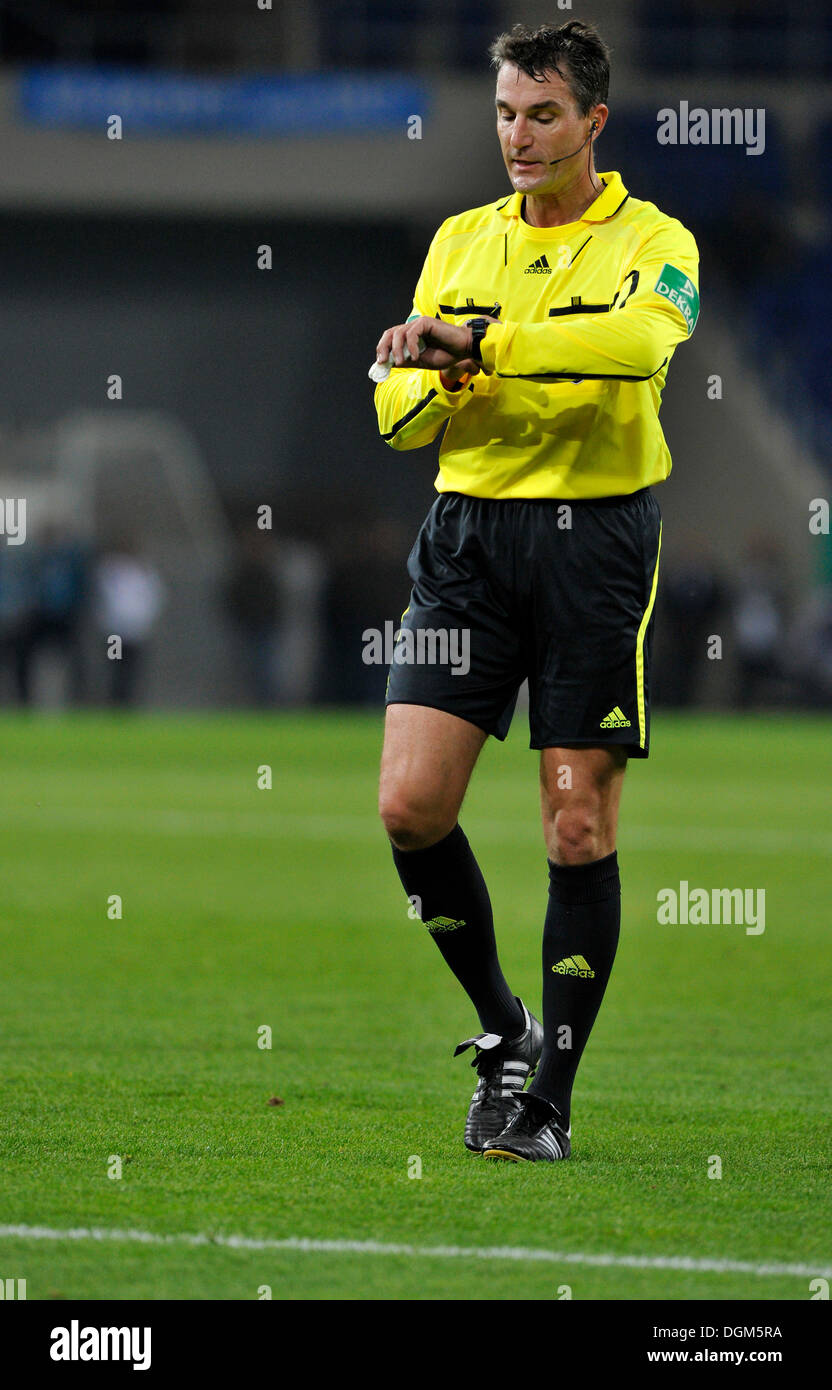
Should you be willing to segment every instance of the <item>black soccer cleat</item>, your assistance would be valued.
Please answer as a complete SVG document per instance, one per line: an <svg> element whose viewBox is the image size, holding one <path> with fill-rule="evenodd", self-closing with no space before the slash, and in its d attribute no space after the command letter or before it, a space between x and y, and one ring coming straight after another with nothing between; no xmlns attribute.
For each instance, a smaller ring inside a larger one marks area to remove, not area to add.
<svg viewBox="0 0 832 1390"><path fill-rule="evenodd" d="M560 1125L561 1114L551 1102L532 1093L525 1093L519 1098L516 1110L501 1133L486 1143L483 1152L485 1159L501 1159L509 1161L554 1161L569 1158L571 1153L570 1132Z"/></svg>
<svg viewBox="0 0 832 1390"><path fill-rule="evenodd" d="M518 1108L523 1088L536 1069L542 1049L543 1031L541 1023L529 1013L522 1001L518 1000L523 1010L526 1028L517 1038L510 1040L489 1032L466 1040L455 1049L454 1057L473 1045L476 1053L471 1065L477 1070L479 1079L469 1107L463 1139L467 1148L474 1152L481 1152L487 1142L501 1133Z"/></svg>

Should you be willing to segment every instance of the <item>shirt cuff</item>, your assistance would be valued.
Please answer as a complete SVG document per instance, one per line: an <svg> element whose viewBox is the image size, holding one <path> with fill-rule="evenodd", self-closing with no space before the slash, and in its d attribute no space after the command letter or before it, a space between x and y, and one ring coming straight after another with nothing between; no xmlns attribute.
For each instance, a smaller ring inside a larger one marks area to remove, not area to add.
<svg viewBox="0 0 832 1390"><path fill-rule="evenodd" d="M486 332L480 343L481 360L486 371L493 372L497 369L497 359L499 353L502 357L501 349L504 345L504 341L507 331L513 326L507 323L489 324Z"/></svg>

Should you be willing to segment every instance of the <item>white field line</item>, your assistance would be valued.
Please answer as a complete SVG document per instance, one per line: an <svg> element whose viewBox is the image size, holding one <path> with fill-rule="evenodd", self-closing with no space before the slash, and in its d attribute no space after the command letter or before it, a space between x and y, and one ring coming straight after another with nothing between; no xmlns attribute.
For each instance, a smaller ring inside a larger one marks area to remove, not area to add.
<svg viewBox="0 0 832 1390"><path fill-rule="evenodd" d="M701 1273L731 1273L765 1276L817 1277L832 1278L832 1266L791 1263L763 1263L748 1261L677 1256L647 1256L576 1252L505 1246L491 1247L472 1247L449 1245L428 1246L398 1243L291 1237L283 1239L254 1238L235 1235L211 1235L203 1233L160 1234L128 1229L82 1228L57 1229L43 1226L1 1225L0 1238L52 1241L120 1242L156 1246L216 1247L254 1251L285 1251L309 1254L351 1254L416 1258L471 1259L589 1266L594 1267L661 1270Z"/></svg>
<svg viewBox="0 0 832 1390"><path fill-rule="evenodd" d="M16 828L88 830L202 837L249 837L275 841L314 840L384 844L384 832L377 817L364 813L333 815L302 813L243 812L73 807L18 807L0 807L0 822ZM623 821L619 843L623 852L674 850L771 855L789 854L832 857L832 833L742 826L629 825ZM535 822L482 820L473 815L466 822L470 838L476 843L542 846L542 834Z"/></svg>

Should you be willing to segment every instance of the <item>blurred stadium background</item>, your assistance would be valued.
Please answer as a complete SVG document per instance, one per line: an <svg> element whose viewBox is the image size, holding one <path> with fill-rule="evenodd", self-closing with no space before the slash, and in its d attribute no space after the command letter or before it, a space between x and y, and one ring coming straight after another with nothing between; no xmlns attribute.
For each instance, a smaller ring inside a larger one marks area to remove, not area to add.
<svg viewBox="0 0 832 1390"><path fill-rule="evenodd" d="M694 338L673 360L662 417L674 459L674 476L660 491L666 537L657 631L659 704L827 707L832 703L832 541L809 530L811 500L829 497L832 401L823 330L831 315L828 153L832 124L832 10L791 0L588 0L567 10L554 2L311 0L259 8L255 1L4 0L0 4L0 496L28 499L27 544L0 544L0 700L53 708L113 701L161 708L381 704L386 671L362 664L362 631L396 618L407 602L406 553L433 495L434 451L394 456L378 438L366 372L380 330L406 316L429 237L447 214L497 198L508 187L493 129L486 45L513 21L593 19L614 50L610 121L596 152L598 169L619 169L629 190L685 220L701 244L703 316ZM765 108L765 149L657 144L657 111L685 97L691 106ZM114 629L131 637L115 682L103 637ZM708 635L722 635L722 660L706 659ZM107 138L109 114L122 115L123 139ZM272 530L257 528L261 507L271 507ZM107 398L112 376L122 378L122 399ZM420 138L408 138L412 115L421 117Z"/></svg>

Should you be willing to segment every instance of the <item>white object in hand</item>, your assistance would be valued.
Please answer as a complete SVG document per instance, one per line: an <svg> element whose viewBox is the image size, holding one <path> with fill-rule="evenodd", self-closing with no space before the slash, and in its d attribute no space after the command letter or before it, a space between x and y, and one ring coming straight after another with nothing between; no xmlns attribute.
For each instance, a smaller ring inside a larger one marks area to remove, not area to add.
<svg viewBox="0 0 832 1390"><path fill-rule="evenodd" d="M378 383L383 382L389 376L393 362L392 351L389 355L386 363L374 362L368 372L368 376L373 382ZM420 355L425 347L425 343L421 335L418 340L418 348ZM405 343L403 353L405 360L411 360L411 355Z"/></svg>

